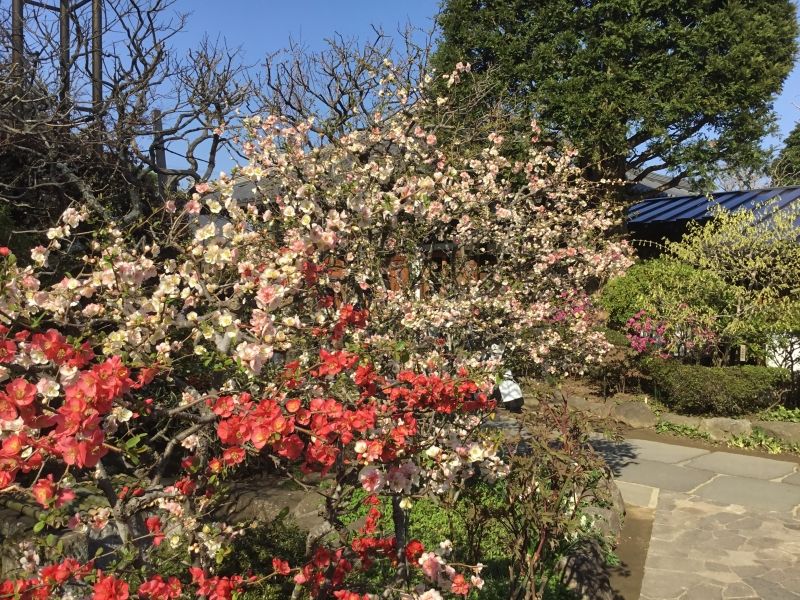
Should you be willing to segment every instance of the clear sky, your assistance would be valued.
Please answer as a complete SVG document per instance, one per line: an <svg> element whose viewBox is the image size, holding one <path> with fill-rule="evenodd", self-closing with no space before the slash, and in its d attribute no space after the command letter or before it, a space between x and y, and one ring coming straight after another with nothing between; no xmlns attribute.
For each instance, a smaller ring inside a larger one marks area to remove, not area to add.
<svg viewBox="0 0 800 600"><path fill-rule="evenodd" d="M257 63L267 54L285 47L290 37L305 44L311 49L322 47L325 38L334 33L361 38L371 35L370 25L379 25L388 33L396 31L398 26L407 23L423 29L431 29L440 0L177 0L175 8L180 11L191 12L187 30L175 41L179 46L190 47L206 33L213 38L219 35L225 38L230 46L241 46L247 61ZM769 139L766 143L777 145L800 119L800 66L796 66L775 105L779 118L779 137Z"/></svg>

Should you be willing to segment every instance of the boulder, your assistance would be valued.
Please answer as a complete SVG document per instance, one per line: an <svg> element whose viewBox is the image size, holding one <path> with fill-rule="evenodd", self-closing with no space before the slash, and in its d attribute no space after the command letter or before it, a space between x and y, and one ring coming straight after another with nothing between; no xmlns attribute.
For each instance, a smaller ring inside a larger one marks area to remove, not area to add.
<svg viewBox="0 0 800 600"><path fill-rule="evenodd" d="M729 439L734 436L744 436L752 434L752 426L749 420L719 417L701 419L699 430L708 433L712 440L719 441Z"/></svg>
<svg viewBox="0 0 800 600"><path fill-rule="evenodd" d="M654 427L658 420L648 405L642 402L626 402L612 407L611 415L615 420L625 424L633 428L645 428Z"/></svg>
<svg viewBox="0 0 800 600"><path fill-rule="evenodd" d="M566 396L566 402L570 409L585 412L601 418L607 418L610 414L612 406L611 404L597 402L593 402L577 396Z"/></svg>
<svg viewBox="0 0 800 600"><path fill-rule="evenodd" d="M788 443L795 444L800 444L800 423L776 421L755 421L752 425L762 430L768 435L782 440Z"/></svg>
<svg viewBox="0 0 800 600"><path fill-rule="evenodd" d="M610 398L612 402L619 404L631 402L640 402L642 399L641 395L631 394L632 393L617 392Z"/></svg>
<svg viewBox="0 0 800 600"><path fill-rule="evenodd" d="M677 425L695 428L699 428L702 419L699 417L686 416L668 412L663 412L660 416L661 420Z"/></svg>

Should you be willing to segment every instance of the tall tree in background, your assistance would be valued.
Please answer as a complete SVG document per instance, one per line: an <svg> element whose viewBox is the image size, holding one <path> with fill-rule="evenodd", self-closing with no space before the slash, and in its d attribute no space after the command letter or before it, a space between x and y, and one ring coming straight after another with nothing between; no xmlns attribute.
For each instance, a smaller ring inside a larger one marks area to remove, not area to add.
<svg viewBox="0 0 800 600"><path fill-rule="evenodd" d="M500 102L521 122L537 117L548 135L570 141L580 152L589 177L642 180L651 172L668 172L673 178L664 188L688 178L710 181L718 164L741 169L764 162L760 141L774 125L773 100L791 69L796 55L798 27L795 5L789 0L445 0L438 21L443 36L432 62L439 72L448 73L457 61L470 61L476 81L489 79L493 84L492 111Z"/></svg>
<svg viewBox="0 0 800 600"><path fill-rule="evenodd" d="M779 186L786 185L800 185L800 122L798 122L789 134L784 141L784 146L774 163L773 162L771 172L773 185Z"/></svg>

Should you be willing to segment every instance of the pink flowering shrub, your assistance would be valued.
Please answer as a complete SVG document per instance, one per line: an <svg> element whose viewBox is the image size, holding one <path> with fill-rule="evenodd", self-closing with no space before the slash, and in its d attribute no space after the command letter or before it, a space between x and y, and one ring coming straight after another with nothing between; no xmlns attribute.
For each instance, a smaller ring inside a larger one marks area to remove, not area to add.
<svg viewBox="0 0 800 600"><path fill-rule="evenodd" d="M628 247L605 236L616 216L579 179L570 154L533 150L521 161L501 157L495 136L480 157L465 163L437 148L436 128L425 128L418 116L425 105L377 117L374 129L339 135L330 145L314 149L310 139L312 123L290 124L279 116L252 117L243 150L250 160L232 177L222 176L134 225L104 222L87 207L70 207L28 260L0 251L0 493L26 494L43 509L37 530L113 528L120 542L98 561L77 562L41 545L49 564L32 564L28 573L0 584L0 596L49 599L68 586L96 599L207 597L222 600L263 581L284 581L313 598L466 597L480 587L479 567L448 564L444 557L408 538L402 514L420 497L436 498L460 488L472 477L492 481L509 475L496 438L478 430L495 406L486 396L499 363L484 352L493 341L506 345L510 359L553 375L574 372L601 360L608 344L594 328L599 319L586 290L630 264ZM306 559L292 565L279 556L261 572L222 575L214 571L242 529L213 517L238 472L250 466L309 484L323 477L332 484L324 515L330 535L310 539ZM338 517L355 490L365 490L372 505L366 522L353 534ZM351 589L352 573L387 566L396 574L376 589ZM395 532L385 536L378 528L380 498L389 499ZM449 262L434 278L432 247L446 248ZM102 502L84 512L74 499L82 493L101 494ZM168 548L175 552L171 572L161 572L157 557ZM392 279L389 265L401 256L408 276ZM50 265L70 265L69 271L51 272ZM245 201L233 192L246 187Z"/></svg>
<svg viewBox="0 0 800 600"><path fill-rule="evenodd" d="M670 325L662 320L653 319L644 311L640 311L628 320L626 336L634 350L640 354L655 354L663 358L667 358L673 354L681 356L690 355L701 355L713 348L717 337L714 331L698 323L696 319L692 318L690 309L684 305L682 313L683 318L679 323Z"/></svg>
<svg viewBox="0 0 800 600"><path fill-rule="evenodd" d="M666 345L665 334L667 330L667 325L662 322L658 322L650 318L645 311L640 311L627 321L627 331L626 336L634 350L641 354L645 353L649 351L661 354L665 354L663 349Z"/></svg>

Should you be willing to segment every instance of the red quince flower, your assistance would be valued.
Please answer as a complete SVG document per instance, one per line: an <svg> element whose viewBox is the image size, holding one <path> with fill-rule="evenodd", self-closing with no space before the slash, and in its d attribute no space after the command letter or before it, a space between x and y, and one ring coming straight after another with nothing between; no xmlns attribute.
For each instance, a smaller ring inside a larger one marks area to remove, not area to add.
<svg viewBox="0 0 800 600"><path fill-rule="evenodd" d="M145 519L145 524L148 530L153 536L153 546L159 546L165 538L162 528L162 524L160 518L157 516L152 516Z"/></svg>
<svg viewBox="0 0 800 600"><path fill-rule="evenodd" d="M454 594L466 596L469 594L470 584L465 580L464 576L460 574L456 574L453 579L451 583L451 590Z"/></svg>
<svg viewBox="0 0 800 600"><path fill-rule="evenodd" d="M272 564L274 572L280 575L288 575L291 571L290 567L288 562L276 557L272 559Z"/></svg>
<svg viewBox="0 0 800 600"><path fill-rule="evenodd" d="M17 350L17 346L13 341L9 340L4 340L0 342L0 363L9 363L13 361Z"/></svg>
<svg viewBox="0 0 800 600"><path fill-rule="evenodd" d="M138 589L138 593L140 597L150 600L171 600L179 598L182 592L182 587L180 581L175 577L170 577L166 582L160 575L156 575L142 584Z"/></svg>
<svg viewBox="0 0 800 600"><path fill-rule="evenodd" d="M22 378L16 378L6 385L5 392L9 398L17 407L26 406L30 404L34 401L37 391L35 386Z"/></svg>
<svg viewBox="0 0 800 600"><path fill-rule="evenodd" d="M7 421L12 421L16 419L18 415L17 407L10 397L6 394L0 391L0 420Z"/></svg>
<svg viewBox="0 0 800 600"><path fill-rule="evenodd" d="M48 474L47 478L41 478L32 486L31 490L35 500L44 508L49 508L53 503L57 509L70 502L75 498L75 494L73 490L66 488L60 488L54 481L52 474Z"/></svg>
<svg viewBox="0 0 800 600"><path fill-rule="evenodd" d="M127 583L112 576L103 576L102 571L98 571L98 578L93 587L93 591L92 600L129 600L129 587Z"/></svg>
<svg viewBox="0 0 800 600"><path fill-rule="evenodd" d="M416 539L413 539L406 544L405 554L408 561L414 563L425 550L425 548L422 542Z"/></svg>

